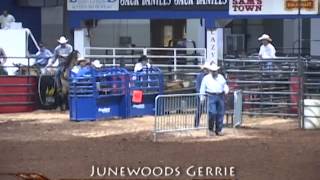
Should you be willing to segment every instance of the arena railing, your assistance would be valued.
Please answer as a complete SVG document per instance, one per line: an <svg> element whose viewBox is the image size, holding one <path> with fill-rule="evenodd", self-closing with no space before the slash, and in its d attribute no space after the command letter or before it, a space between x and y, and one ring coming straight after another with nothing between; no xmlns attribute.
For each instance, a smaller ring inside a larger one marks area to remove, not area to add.
<svg viewBox="0 0 320 180"><path fill-rule="evenodd" d="M92 59L99 59L104 66L125 66L131 69L141 55L146 55L150 61L153 66L159 67L163 71L166 76L172 76L172 79L178 79L180 74L185 75L186 73L189 75L195 75L195 67L198 72L199 65L203 64L206 58L206 48L122 48L100 47L85 47L85 57Z"/></svg>
<svg viewBox="0 0 320 180"><path fill-rule="evenodd" d="M245 59L225 59L221 62L223 67L222 71L226 76L231 90L241 89L243 94L243 115L264 115L289 116L297 117L299 114L299 97L300 93L299 88L294 87L299 87L300 82L299 73L299 58L288 58L266 59L262 60L255 58L247 58Z"/></svg>
<svg viewBox="0 0 320 180"><path fill-rule="evenodd" d="M253 115L289 117L297 117L300 121L300 127L308 129L311 128L320 127L320 59L312 57L308 58L288 57L283 58L269 59L261 60L257 58L231 59L225 59L220 62L222 66L222 71L226 76L231 90L241 89L243 94L243 115Z"/></svg>
<svg viewBox="0 0 320 180"><path fill-rule="evenodd" d="M30 56L31 57L10 57L0 58L2 62L2 63L0 66L0 75L31 75L31 67L34 63L35 59ZM6 62L4 63L3 64L3 59Z"/></svg>
<svg viewBox="0 0 320 180"><path fill-rule="evenodd" d="M57 67L58 63L58 61L56 61L54 65L46 68L42 68L35 66L35 58L34 54L29 56L23 57L5 57L5 63L0 64L0 76L6 75L13 76L39 76L40 74L44 75L53 75ZM0 58L1 61L4 58ZM52 59L48 60L51 61Z"/></svg>

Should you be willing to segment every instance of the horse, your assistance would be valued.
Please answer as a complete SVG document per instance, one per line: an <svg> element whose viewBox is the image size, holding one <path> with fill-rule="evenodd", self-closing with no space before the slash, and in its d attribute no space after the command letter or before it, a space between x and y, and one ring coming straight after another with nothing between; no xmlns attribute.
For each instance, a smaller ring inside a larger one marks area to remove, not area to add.
<svg viewBox="0 0 320 180"><path fill-rule="evenodd" d="M57 104L60 108L61 111L64 111L68 109L68 103L69 85L69 73L72 68L76 65L77 61L78 58L80 54L79 51L75 50L73 50L65 59L65 61L62 67L62 68L59 79L55 79L57 80L55 81L60 80L61 84L61 88L57 86L57 94L56 101L57 99Z"/></svg>

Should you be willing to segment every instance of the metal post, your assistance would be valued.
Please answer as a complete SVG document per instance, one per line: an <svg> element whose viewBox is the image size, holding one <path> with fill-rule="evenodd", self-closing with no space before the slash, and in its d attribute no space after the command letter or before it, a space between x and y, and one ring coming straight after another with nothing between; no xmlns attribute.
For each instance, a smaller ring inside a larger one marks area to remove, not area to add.
<svg viewBox="0 0 320 180"><path fill-rule="evenodd" d="M115 56L116 54L116 50L114 49L112 49L113 61L113 66L116 66L116 60Z"/></svg>
<svg viewBox="0 0 320 180"><path fill-rule="evenodd" d="M178 49L174 49L174 80L177 80L177 73L176 75L177 67L177 58L176 57L177 53L176 50Z"/></svg>
<svg viewBox="0 0 320 180"><path fill-rule="evenodd" d="M68 1L63 1L63 33L66 37L69 33L68 28L68 12L67 5Z"/></svg>
<svg viewBox="0 0 320 180"><path fill-rule="evenodd" d="M29 73L27 73L29 77L30 75L30 57L27 58L28 62L28 67L27 65L28 72Z"/></svg>
<svg viewBox="0 0 320 180"><path fill-rule="evenodd" d="M300 125L301 128L304 128L304 80L303 65L301 55L301 27L302 29L301 24L301 0L299 0L298 3L298 58L299 64L298 62L299 76L299 109Z"/></svg>

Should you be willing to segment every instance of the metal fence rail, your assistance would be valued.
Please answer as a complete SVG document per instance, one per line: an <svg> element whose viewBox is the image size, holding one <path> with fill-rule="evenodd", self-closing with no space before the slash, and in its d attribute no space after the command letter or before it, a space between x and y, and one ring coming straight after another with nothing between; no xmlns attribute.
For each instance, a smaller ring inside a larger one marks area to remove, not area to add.
<svg viewBox="0 0 320 180"><path fill-rule="evenodd" d="M90 59L99 59L104 66L124 66L130 69L134 66L138 59L141 55L145 55L149 58L150 62L153 66L159 67L166 77L172 80L181 79L193 79L194 75L189 73L195 73L199 71L199 65L203 64L206 58L206 48L123 48L101 47L86 47L85 50L86 54L84 56Z"/></svg>
<svg viewBox="0 0 320 180"><path fill-rule="evenodd" d="M311 129L320 128L320 59L308 59L303 65L304 72L303 73L303 85L302 83L303 92L302 96L303 96L302 106L301 127L307 129Z"/></svg>
<svg viewBox="0 0 320 180"><path fill-rule="evenodd" d="M299 73L299 58L280 58L278 59L270 59L266 60L252 59L225 59L221 62L223 67L223 71L227 77L229 86L233 90L239 89L243 90L243 114L250 115L266 115L289 116L298 116L299 112L299 86L300 82Z"/></svg>
<svg viewBox="0 0 320 180"><path fill-rule="evenodd" d="M195 130L200 129L207 129L207 102L200 103L199 94L178 94L174 95L161 95L156 97L155 104L155 110L156 108L155 114L154 135L155 141L158 133L172 132L181 131ZM196 126L196 116L199 116L199 122L198 126Z"/></svg>
<svg viewBox="0 0 320 180"><path fill-rule="evenodd" d="M156 97L155 104L155 110L154 135L154 141L158 140L157 139L157 135L161 133L176 132L188 131L197 130L208 130L208 102L207 98L202 102L200 102L200 94L174 94L172 95L160 95ZM225 105L226 103L225 109L226 115L224 119L224 126L236 127L242 124L242 120L241 114L242 108L242 95L241 91L236 91L235 93L230 95L226 96ZM232 115L231 120L226 116L231 116Z"/></svg>

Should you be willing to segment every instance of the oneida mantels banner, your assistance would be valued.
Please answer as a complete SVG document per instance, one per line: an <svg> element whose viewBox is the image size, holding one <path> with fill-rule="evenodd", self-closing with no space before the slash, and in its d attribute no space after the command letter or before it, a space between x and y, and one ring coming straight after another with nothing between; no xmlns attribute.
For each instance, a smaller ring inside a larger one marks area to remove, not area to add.
<svg viewBox="0 0 320 180"><path fill-rule="evenodd" d="M227 11L229 6L229 0L68 0L68 11L105 11L138 10L216 10Z"/></svg>
<svg viewBox="0 0 320 180"><path fill-rule="evenodd" d="M118 11L119 9L119 0L68 0L67 7L68 10L71 11Z"/></svg>
<svg viewBox="0 0 320 180"><path fill-rule="evenodd" d="M318 0L263 0L231 0L229 4L229 14L232 15L297 15L299 12L299 6L301 9L301 14L318 14ZM299 4L300 1L300 6Z"/></svg>

